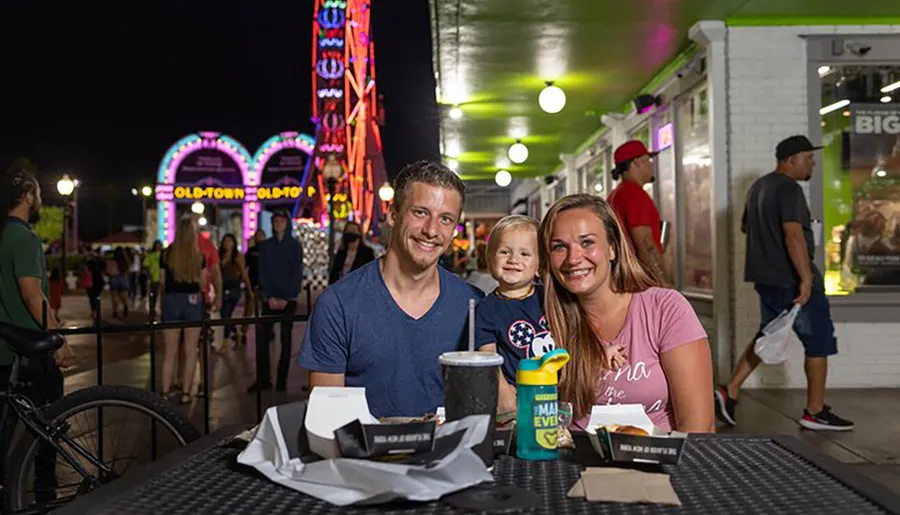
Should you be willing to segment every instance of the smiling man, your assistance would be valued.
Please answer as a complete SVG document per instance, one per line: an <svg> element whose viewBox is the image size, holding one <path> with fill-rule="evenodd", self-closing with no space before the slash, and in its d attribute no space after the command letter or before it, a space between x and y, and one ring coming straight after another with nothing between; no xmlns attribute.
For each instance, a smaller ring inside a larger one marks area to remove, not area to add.
<svg viewBox="0 0 900 515"><path fill-rule="evenodd" d="M298 364L310 371L310 386L346 386L365 387L370 411L375 416L420 416L433 411L444 402L439 358L442 353L463 348L465 343L469 299L480 299L483 294L450 272L438 266L438 260L451 243L465 201L465 187L457 175L440 164L422 161L405 166L393 183L396 195L388 215L391 236L389 250L385 256L352 272L324 292L317 301L305 331Z"/></svg>

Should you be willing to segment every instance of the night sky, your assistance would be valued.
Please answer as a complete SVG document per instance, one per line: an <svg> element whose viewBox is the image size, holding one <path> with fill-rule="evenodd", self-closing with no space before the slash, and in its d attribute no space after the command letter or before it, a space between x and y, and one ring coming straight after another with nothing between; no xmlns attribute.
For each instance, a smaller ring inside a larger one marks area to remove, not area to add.
<svg viewBox="0 0 900 515"><path fill-rule="evenodd" d="M31 0L0 2L0 62L3 92L0 111L0 166L5 169L16 156L27 156L41 168L45 204L59 203L54 183L64 171L76 175L84 184L79 194L80 231L83 238L96 239L107 234L109 203L114 202L113 230L140 222L141 202L130 195L130 188L153 182L162 154L180 137L203 129L227 133L242 142L251 154L266 138L287 129L313 134L310 112L312 0L244 0L66 1ZM378 86L385 98L386 124L382 129L388 173L396 173L403 164L417 159L438 157L438 120L434 94L428 7L426 0L374 0L373 20Z"/></svg>

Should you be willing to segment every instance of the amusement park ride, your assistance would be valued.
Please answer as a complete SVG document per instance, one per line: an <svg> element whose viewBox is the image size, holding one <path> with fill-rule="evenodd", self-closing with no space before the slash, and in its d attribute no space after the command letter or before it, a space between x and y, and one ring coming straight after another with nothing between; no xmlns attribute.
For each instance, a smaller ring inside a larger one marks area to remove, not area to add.
<svg viewBox="0 0 900 515"><path fill-rule="evenodd" d="M241 233L239 239L244 245L261 226L263 207L278 208L292 206L294 217L320 229L327 225L334 231L335 221L350 220L360 223L364 232L377 227L387 205L379 198L378 189L387 183L379 125L383 123L383 108L376 88L374 46L370 33L372 0L315 0L313 15L312 67L312 120L315 125L315 138L291 131L272 136L252 156L241 143L227 135L209 131L203 131L183 137L170 147L160 164L156 188L158 237L165 245L173 241L177 212L188 207L202 209L198 204L211 204L229 223L219 222L225 232Z"/></svg>
<svg viewBox="0 0 900 515"><path fill-rule="evenodd" d="M374 42L371 37L371 0L316 0L313 19L312 119L316 126L316 145L303 180L304 189L312 185L319 194L314 198L316 207L323 209L337 198L346 198L351 219L361 223L365 234L374 220L378 221L384 208L377 194L378 188L387 181L379 126L383 121L383 111L376 87ZM302 196L297 202L295 216L303 212L311 198Z"/></svg>

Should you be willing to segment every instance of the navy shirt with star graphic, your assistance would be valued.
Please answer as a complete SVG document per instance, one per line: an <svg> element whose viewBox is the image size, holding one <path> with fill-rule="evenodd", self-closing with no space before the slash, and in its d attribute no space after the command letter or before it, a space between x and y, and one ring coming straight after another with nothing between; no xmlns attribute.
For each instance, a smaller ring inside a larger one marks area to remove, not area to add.
<svg viewBox="0 0 900 515"><path fill-rule="evenodd" d="M476 306L476 345L480 347L489 344L495 343L499 354L504 358L502 370L505 378L510 384L515 385L515 378L519 362L523 358L537 358L555 348L554 340L550 334L542 306L543 291L537 286L530 296L521 300L507 300L494 293L488 295Z"/></svg>

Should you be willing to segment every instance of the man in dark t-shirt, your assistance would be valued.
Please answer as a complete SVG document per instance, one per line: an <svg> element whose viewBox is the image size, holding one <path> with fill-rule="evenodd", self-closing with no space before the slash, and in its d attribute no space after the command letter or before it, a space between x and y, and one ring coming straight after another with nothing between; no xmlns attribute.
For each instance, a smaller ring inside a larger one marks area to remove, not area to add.
<svg viewBox="0 0 900 515"><path fill-rule="evenodd" d="M444 352L461 350L465 344L469 300L483 298L482 293L437 263L450 244L464 205L464 185L456 174L440 164L421 161L406 166L394 180L396 195L387 218L392 228L390 246L386 255L352 272L330 287L318 298L306 328L300 352L299 365L310 371L310 386L339 386L364 387L370 412L376 417L399 416L421 416L434 412L444 402L439 356Z"/></svg>
<svg viewBox="0 0 900 515"><path fill-rule="evenodd" d="M810 215L803 190L797 181L808 181L815 165L814 151L823 148L815 146L804 136L791 136L776 146L777 169L760 178L750 187L742 220L742 230L746 235L745 281L753 283L760 299L760 330L741 356L730 381L715 390L717 416L730 425L736 425L735 410L739 390L744 382L761 362L754 349L755 342L766 326L783 312L798 304L802 306L792 328L804 346L807 381L807 403L799 423L809 430L851 430L853 423L835 415L824 401L828 356L837 354L837 344L822 275L813 263L815 246Z"/></svg>

